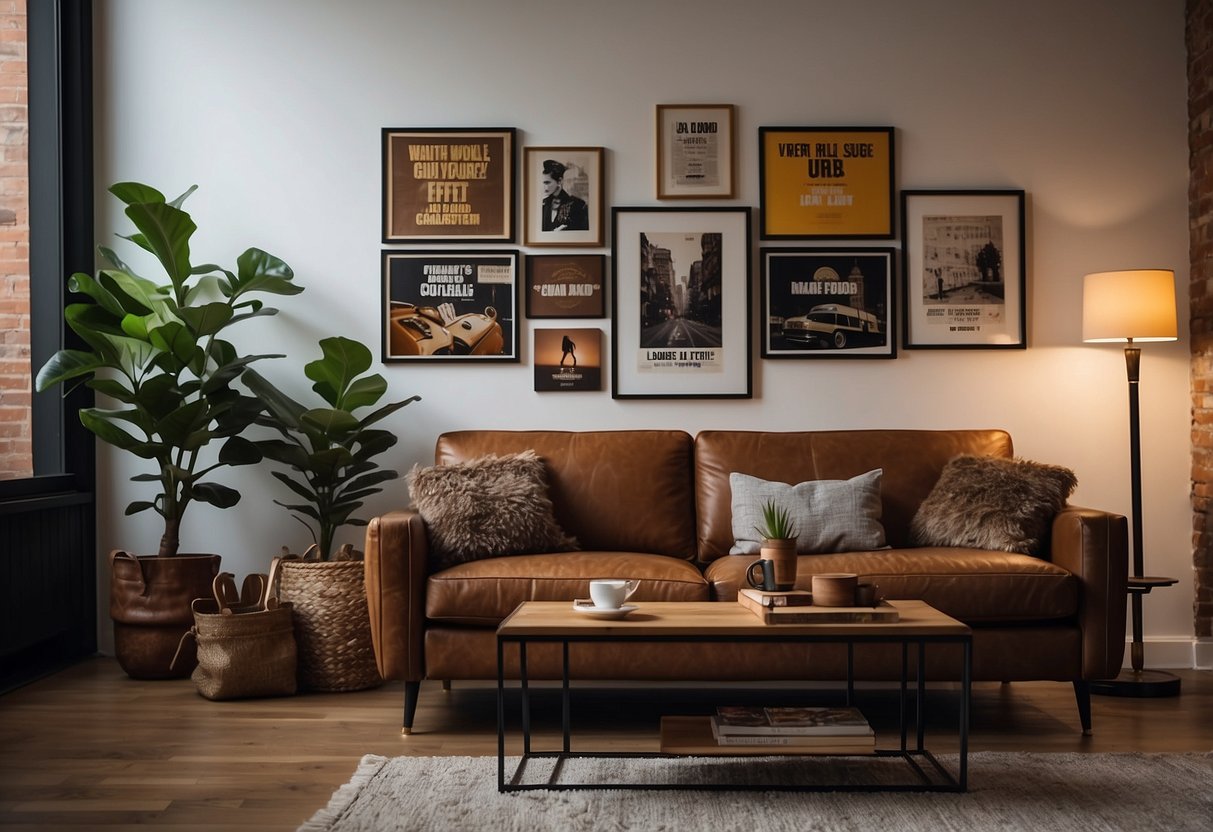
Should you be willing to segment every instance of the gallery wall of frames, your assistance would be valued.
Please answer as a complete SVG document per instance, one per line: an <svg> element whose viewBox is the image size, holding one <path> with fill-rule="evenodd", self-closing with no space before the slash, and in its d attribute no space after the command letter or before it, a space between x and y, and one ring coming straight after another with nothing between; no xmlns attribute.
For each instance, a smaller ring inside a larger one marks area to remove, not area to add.
<svg viewBox="0 0 1213 832"><path fill-rule="evenodd" d="M898 188L894 126L746 126L742 110L733 104L658 104L653 114L654 198L666 205L607 205L606 147L518 145L519 128L409 127L382 129L382 357L385 362L436 364L518 363L522 316L544 322L531 330L535 391L567 392L609 389L614 398L752 398L754 323L760 360L895 359L901 349L1026 349L1025 191ZM760 196L757 208L736 203L739 175L756 169ZM737 131L757 130L758 164L739 164ZM610 318L609 373L604 371L606 333L580 319Z"/></svg>

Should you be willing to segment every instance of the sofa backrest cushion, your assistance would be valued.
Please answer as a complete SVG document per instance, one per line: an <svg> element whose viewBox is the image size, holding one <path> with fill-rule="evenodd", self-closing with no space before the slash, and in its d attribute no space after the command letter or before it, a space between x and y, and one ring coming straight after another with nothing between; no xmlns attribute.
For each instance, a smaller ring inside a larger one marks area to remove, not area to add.
<svg viewBox="0 0 1213 832"><path fill-rule="evenodd" d="M946 464L958 454L1010 457L1014 454L1011 437L1005 430L871 430L799 432L703 431L694 442L696 512L698 519L699 560L707 562L728 554L733 542L729 473L738 472L765 479L795 484L816 479L844 480L877 468L883 469L881 488L883 522L887 544L895 548L910 546L910 523L918 507L932 489Z"/></svg>
<svg viewBox="0 0 1213 832"><path fill-rule="evenodd" d="M591 432L471 430L445 433L438 438L435 456L436 464L462 462L491 453L504 454L533 449L545 462L555 516L561 527L579 541L581 549L660 554L691 560L695 557L696 539L691 435L681 431L607 431Z"/></svg>

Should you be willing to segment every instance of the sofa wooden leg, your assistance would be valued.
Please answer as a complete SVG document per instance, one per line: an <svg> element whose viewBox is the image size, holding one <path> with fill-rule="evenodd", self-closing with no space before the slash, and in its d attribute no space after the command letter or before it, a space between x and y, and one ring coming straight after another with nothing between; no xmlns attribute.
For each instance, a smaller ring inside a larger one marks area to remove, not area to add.
<svg viewBox="0 0 1213 832"><path fill-rule="evenodd" d="M1092 734L1091 703L1091 696L1089 683L1084 680L1077 680L1073 682L1083 735L1088 736Z"/></svg>
<svg viewBox="0 0 1213 832"><path fill-rule="evenodd" d="M451 692L452 686L452 681L448 679L442 681L442 690L447 693Z"/></svg>
<svg viewBox="0 0 1213 832"><path fill-rule="evenodd" d="M419 695L420 681L405 681L404 704L402 727L401 731L402 735L408 735L412 733L412 726L414 719Z"/></svg>

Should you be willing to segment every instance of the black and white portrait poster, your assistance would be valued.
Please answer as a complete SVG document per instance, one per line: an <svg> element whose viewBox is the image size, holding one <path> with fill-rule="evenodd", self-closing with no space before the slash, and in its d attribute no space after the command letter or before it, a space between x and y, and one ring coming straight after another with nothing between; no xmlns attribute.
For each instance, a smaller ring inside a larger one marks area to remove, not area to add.
<svg viewBox="0 0 1213 832"><path fill-rule="evenodd" d="M534 246L588 247L603 245L603 147L529 147L524 150L525 202L525 243Z"/></svg>
<svg viewBox="0 0 1213 832"><path fill-rule="evenodd" d="M909 192L903 195L903 221L906 226L905 296L907 311L906 346L1025 347L1024 326L1023 192Z"/></svg>
<svg viewBox="0 0 1213 832"><path fill-rule="evenodd" d="M612 371L616 382L614 396L750 396L749 281L749 209L706 209L617 208L614 212L615 233Z"/></svg>

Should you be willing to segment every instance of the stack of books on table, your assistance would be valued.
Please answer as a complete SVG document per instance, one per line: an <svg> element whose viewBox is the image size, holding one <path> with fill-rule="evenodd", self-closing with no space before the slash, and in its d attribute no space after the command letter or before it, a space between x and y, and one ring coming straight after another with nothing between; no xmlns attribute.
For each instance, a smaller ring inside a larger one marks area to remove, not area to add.
<svg viewBox="0 0 1213 832"><path fill-rule="evenodd" d="M806 753L869 753L875 749L875 734L861 712L853 707L792 707L718 706L716 714L711 717L713 736L719 746L774 746L803 748Z"/></svg>

